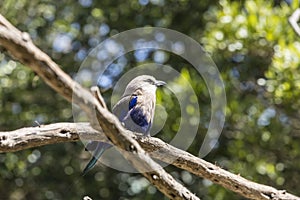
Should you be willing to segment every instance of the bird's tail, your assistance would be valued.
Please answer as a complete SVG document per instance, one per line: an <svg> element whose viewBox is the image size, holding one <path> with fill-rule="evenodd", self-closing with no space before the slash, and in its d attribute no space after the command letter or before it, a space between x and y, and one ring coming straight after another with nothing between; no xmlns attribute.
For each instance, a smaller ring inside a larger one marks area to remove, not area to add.
<svg viewBox="0 0 300 200"><path fill-rule="evenodd" d="M83 176L86 175L87 172L94 167L94 166L98 160L100 158L93 157L89 162L84 169L82 173Z"/></svg>
<svg viewBox="0 0 300 200"><path fill-rule="evenodd" d="M83 176L90 170L94 167L98 160L105 151L106 150L111 147L111 145L107 143L102 142L98 142L95 152L92 159L89 162L84 169L82 173Z"/></svg>

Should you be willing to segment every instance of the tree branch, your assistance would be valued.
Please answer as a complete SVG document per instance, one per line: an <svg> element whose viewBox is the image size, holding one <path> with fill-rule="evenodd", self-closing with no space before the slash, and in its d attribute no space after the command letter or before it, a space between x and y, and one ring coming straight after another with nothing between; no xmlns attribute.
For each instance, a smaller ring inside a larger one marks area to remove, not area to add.
<svg viewBox="0 0 300 200"><path fill-rule="evenodd" d="M229 172L217 166L197 157L196 157L189 153L174 147L157 138L151 137L143 137L129 132L130 137L136 139L143 148L154 158L190 172L196 175L210 180L215 183L220 185L245 197L252 199L264 199L268 200L273 199L290 199L300 200L300 198L288 193L284 190L278 190L272 187L250 181L238 175ZM0 132L0 152L11 152L34 147L61 142L68 142L77 141L81 139L86 140L92 140L107 141L102 131L97 131L91 127L88 123L56 123L58 124L43 125L39 127L32 127L19 129L14 131L4 132Z"/></svg>
<svg viewBox="0 0 300 200"><path fill-rule="evenodd" d="M133 138L127 135L127 132L116 117L100 104L103 103L98 101L99 99L94 97L92 93L71 79L71 77L64 73L54 61L52 61L50 57L34 45L30 39L29 35L21 32L11 25L4 17L0 15L0 44L14 57L19 61L34 70L46 83L70 102L75 103L88 114L89 118L94 126L94 119L97 119L99 124L107 137L116 146L125 151L121 151L122 155L140 172L155 186L170 199L200 199L178 182L159 165L153 161ZM98 126L95 126L98 130L100 130Z"/></svg>
<svg viewBox="0 0 300 200"><path fill-rule="evenodd" d="M103 141L107 141L107 140L104 134L100 134L87 123L54 123L56 124L45 125L41 125L36 127L32 127L22 128L17 130L4 132L0 132L0 153L13 152L23 150L30 148L59 143L66 142L79 141L81 137L87 140L98 140Z"/></svg>

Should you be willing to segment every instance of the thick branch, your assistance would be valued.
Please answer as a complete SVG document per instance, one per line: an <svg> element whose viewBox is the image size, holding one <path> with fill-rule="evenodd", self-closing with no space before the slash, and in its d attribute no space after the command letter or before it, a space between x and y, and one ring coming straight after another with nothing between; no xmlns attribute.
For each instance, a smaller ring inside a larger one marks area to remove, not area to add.
<svg viewBox="0 0 300 200"><path fill-rule="evenodd" d="M11 24L0 14L0 43L10 54L13 57L20 62L29 67L39 75L48 85L65 98L70 102L74 101L73 102L77 104L87 113L90 118L92 118L93 112L92 108L95 103L95 98L93 98L91 93L76 82L72 80L72 78L62 71L56 63L46 54L33 44L30 37L28 33L22 32L17 29Z"/></svg>
<svg viewBox="0 0 300 200"><path fill-rule="evenodd" d="M30 39L29 35L21 32L11 25L4 17L0 15L0 44L14 57L18 60L32 69L50 86L69 101L78 104L88 115L91 121L93 118L93 113L96 112L98 122L105 134L112 142L114 144L122 150L122 155L155 186L168 197L172 199L200 199L192 193L177 181L162 168L150 158L135 140L127 135L126 136L127 131L122 126L116 117L105 108L92 93L82 87L61 70L55 62L51 60L51 58L34 45ZM91 124L95 124L93 120Z"/></svg>
<svg viewBox="0 0 300 200"><path fill-rule="evenodd" d="M149 137L141 137L128 132L129 135L138 141L141 146L154 158L173 165L177 167L188 171L198 176L211 180L211 181L250 199L294 199L300 200L300 198L290 194L283 190L278 190L272 187L250 181L238 175L233 174L215 165L205 161L186 152L169 145L157 138ZM103 132L98 132L86 123L56 123L58 124L44 125L40 127L24 128L18 130L7 132L0 132L0 152L5 152L16 151L33 147L60 142L77 141L80 139L87 140L93 140L106 141Z"/></svg>
<svg viewBox="0 0 300 200"><path fill-rule="evenodd" d="M105 141L107 140L104 134L99 134L99 132L94 129L87 123L54 123L56 124L44 125L34 127L22 128L17 130L4 132L0 132L0 153L9 152L13 152L35 147L65 142L77 141L82 137L87 140L91 140L97 138L97 140Z"/></svg>

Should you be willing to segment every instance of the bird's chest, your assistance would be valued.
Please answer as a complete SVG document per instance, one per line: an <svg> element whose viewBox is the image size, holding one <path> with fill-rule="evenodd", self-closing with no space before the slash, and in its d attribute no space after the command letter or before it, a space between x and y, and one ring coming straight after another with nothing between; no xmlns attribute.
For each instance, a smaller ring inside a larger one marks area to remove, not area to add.
<svg viewBox="0 0 300 200"><path fill-rule="evenodd" d="M147 96L143 95L145 96L138 96L136 100L136 105L132 108L130 112L130 116L134 123L141 127L145 127L147 130L149 125L150 126L153 118L155 106L155 97L149 95Z"/></svg>
<svg viewBox="0 0 300 200"><path fill-rule="evenodd" d="M145 115L149 115L149 119L150 118L153 116L155 107L156 100L155 96L151 95L145 95L143 96L139 96L137 99L137 105L136 107L140 108L143 112Z"/></svg>

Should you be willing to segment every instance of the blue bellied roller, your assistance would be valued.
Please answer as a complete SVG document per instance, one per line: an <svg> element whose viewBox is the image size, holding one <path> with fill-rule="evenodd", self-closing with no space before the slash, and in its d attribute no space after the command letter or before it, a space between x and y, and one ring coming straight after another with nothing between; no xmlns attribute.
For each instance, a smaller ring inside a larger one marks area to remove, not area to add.
<svg viewBox="0 0 300 200"><path fill-rule="evenodd" d="M142 75L138 76L129 82L121 98L112 109L112 113L116 115L125 128L131 131L141 133L146 136L150 136L150 131L153 121L154 114L155 110L156 100L156 88L167 84L163 81L156 80L153 76L146 75ZM93 157L87 165L83 171L83 174L86 174L89 170L93 168L97 161L100 157L111 145L104 142L92 141L86 145L86 149L94 152Z"/></svg>

